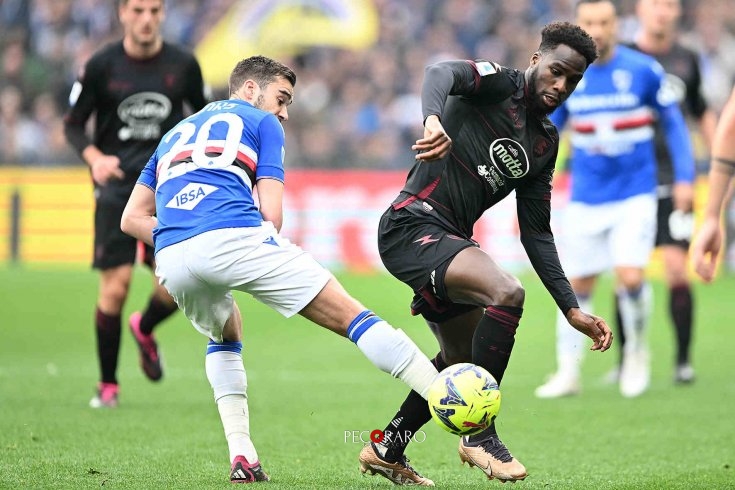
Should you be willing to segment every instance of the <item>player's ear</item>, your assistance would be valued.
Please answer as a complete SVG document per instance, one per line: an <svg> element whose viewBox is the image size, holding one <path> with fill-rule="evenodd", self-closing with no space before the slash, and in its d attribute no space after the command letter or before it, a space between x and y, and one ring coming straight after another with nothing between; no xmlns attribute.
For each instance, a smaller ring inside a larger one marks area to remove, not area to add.
<svg viewBox="0 0 735 490"><path fill-rule="evenodd" d="M540 60L542 56L542 55L540 51L535 51L532 55L530 59L530 66L535 66Z"/></svg>
<svg viewBox="0 0 735 490"><path fill-rule="evenodd" d="M253 80L248 80L244 81L242 85L234 92L234 96L239 99L249 102L255 98L255 94L257 90L258 84Z"/></svg>
<svg viewBox="0 0 735 490"><path fill-rule="evenodd" d="M238 95L241 99L249 102L255 99L256 95L258 92L258 84L254 80L248 79L243 84L237 92Z"/></svg>

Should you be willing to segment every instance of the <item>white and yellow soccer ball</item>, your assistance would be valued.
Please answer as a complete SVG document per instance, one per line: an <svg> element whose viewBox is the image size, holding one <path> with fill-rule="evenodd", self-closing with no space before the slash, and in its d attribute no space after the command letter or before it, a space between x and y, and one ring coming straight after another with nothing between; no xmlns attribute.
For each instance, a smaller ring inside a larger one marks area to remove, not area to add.
<svg viewBox="0 0 735 490"><path fill-rule="evenodd" d="M428 402L432 418L444 429L454 434L461 435L469 435L478 433L490 426L494 418L498 415L501 403L501 394L495 379L488 371L481 367L471 363L458 363L450 366L440 372L430 387L428 394Z"/></svg>

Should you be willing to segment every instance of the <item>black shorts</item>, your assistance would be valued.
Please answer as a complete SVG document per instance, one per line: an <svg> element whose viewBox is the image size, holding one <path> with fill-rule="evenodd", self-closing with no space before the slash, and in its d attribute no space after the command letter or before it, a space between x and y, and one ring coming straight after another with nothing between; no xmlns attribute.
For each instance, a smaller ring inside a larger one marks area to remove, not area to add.
<svg viewBox="0 0 735 490"><path fill-rule="evenodd" d="M687 251L690 245L691 233L685 239L678 239L673 237L670 219L674 210L673 198L669 196L667 197L659 197L658 201L657 216L657 227L656 240L655 244L657 247L663 245L675 245Z"/></svg>
<svg viewBox="0 0 735 490"><path fill-rule="evenodd" d="M437 222L421 216L420 211L421 203L417 202L406 208L397 210L390 208L381 216L378 234L378 244L381 260L389 272L398 279L411 287L415 294L411 305L412 315L421 314L427 321L442 322L477 308L477 305L453 303L449 300L444 281L446 271L452 259L463 249L478 246L477 242L456 235Z"/></svg>
<svg viewBox="0 0 735 490"><path fill-rule="evenodd" d="M138 240L122 232L120 225L122 214L135 184L112 183L104 186L96 186L95 191L95 219L93 268L104 270L122 265L135 263L138 247ZM153 258L153 248L145 244L144 253L144 262L151 266Z"/></svg>

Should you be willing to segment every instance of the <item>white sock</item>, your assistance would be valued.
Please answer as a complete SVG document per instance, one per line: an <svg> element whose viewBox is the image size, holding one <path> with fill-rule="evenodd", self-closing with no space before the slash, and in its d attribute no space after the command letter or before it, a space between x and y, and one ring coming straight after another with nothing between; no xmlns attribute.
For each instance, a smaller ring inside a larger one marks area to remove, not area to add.
<svg viewBox="0 0 735 490"><path fill-rule="evenodd" d="M557 321L556 325L557 335L556 349L557 357L557 373L561 376L577 379L580 377L581 365L583 359L586 336L571 326L563 313L557 309ZM591 314L591 302L589 297L578 297L577 298L581 310Z"/></svg>
<svg viewBox="0 0 735 490"><path fill-rule="evenodd" d="M254 463L258 462L258 454L250 438L249 419L249 414L247 402L247 398L240 395L227 395L218 400L217 405L228 445L230 461L231 462L239 455L245 456L249 463Z"/></svg>
<svg viewBox="0 0 735 490"><path fill-rule="evenodd" d="M438 373L435 367L427 357L422 353L411 339L401 329L396 329L370 311L365 311L356 317L348 328L348 336L375 366L401 380L423 397L427 397L428 389Z"/></svg>
<svg viewBox="0 0 735 490"><path fill-rule="evenodd" d="M247 380L241 354L241 342L225 342L221 343L209 342L205 363L207 377L212 387L228 445L231 463L237 455L242 455L251 463L258 461L258 455L250 438L249 413L247 402Z"/></svg>
<svg viewBox="0 0 735 490"><path fill-rule="evenodd" d="M652 291L648 283L643 283L640 290L632 292L623 288L618 292L619 298L619 305L622 327L624 331L626 340L625 347L625 351L632 351L645 344L647 334L649 319L652 308Z"/></svg>

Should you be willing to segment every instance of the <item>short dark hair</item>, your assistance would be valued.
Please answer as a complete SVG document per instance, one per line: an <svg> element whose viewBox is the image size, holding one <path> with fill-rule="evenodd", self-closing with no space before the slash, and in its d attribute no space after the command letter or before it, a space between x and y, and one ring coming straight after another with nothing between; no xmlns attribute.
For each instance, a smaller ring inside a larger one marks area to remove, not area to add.
<svg viewBox="0 0 735 490"><path fill-rule="evenodd" d="M578 0L575 4L575 14L577 11L579 6L583 4L590 4L601 3L606 2L612 4L612 5L616 12L617 14L618 8L617 4L615 0Z"/></svg>
<svg viewBox="0 0 735 490"><path fill-rule="evenodd" d="M296 76L292 69L277 61L261 55L257 55L241 60L232 71L229 78L229 90L231 94L237 91L247 79L253 79L259 86L264 87L273 82L279 77L283 77L295 87L296 81Z"/></svg>
<svg viewBox="0 0 735 490"><path fill-rule="evenodd" d="M558 46L562 44L566 45L578 52L585 58L588 66L597 59L597 50L594 40L583 29L576 25L568 22L554 22L546 25L542 30L541 35L542 38L539 47L539 51L544 53L554 49Z"/></svg>
<svg viewBox="0 0 735 490"><path fill-rule="evenodd" d="M117 6L118 8L126 6L129 2L129 0L118 0L117 2ZM165 6L166 0L161 0L161 7L164 8L165 8Z"/></svg>

